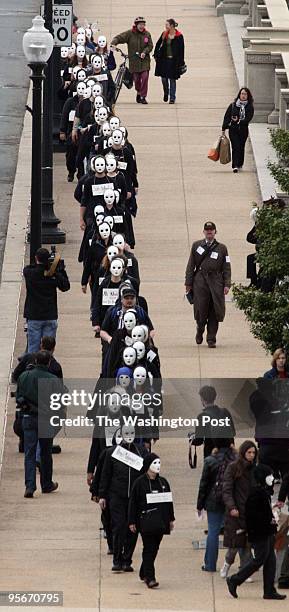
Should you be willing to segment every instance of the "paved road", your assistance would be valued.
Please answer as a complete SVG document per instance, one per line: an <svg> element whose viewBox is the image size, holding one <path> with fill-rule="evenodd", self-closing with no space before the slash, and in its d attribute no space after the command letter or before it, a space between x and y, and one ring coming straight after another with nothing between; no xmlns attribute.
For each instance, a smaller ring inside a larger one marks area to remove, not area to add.
<svg viewBox="0 0 289 612"><path fill-rule="evenodd" d="M13 185L17 160L19 143L22 130L26 99L29 82L29 70L26 66L26 62L22 50L22 40L23 34L31 24L32 17L39 11L39 0L1 0L0 7L0 37L1 41L0 56L0 271L1 271Z"/></svg>

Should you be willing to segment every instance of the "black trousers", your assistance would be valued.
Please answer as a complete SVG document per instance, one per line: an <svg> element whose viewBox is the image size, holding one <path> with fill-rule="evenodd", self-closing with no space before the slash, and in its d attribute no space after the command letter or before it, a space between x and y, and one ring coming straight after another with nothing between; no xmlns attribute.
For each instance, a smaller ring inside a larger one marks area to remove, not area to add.
<svg viewBox="0 0 289 612"><path fill-rule="evenodd" d="M53 463L52 454L53 438L39 438L40 454L40 480L42 491L49 489L51 487L53 471Z"/></svg>
<svg viewBox="0 0 289 612"><path fill-rule="evenodd" d="M232 575L231 579L236 585L240 585L262 566L263 566L263 586L265 596L275 592L274 582L276 569L276 558L274 548L275 536L271 535L265 539L251 544L254 552L254 557L240 569L238 573Z"/></svg>
<svg viewBox="0 0 289 612"><path fill-rule="evenodd" d="M247 272L246 277L251 280L251 284L255 286L257 286L258 282L257 270L256 265L256 253L252 253L247 256Z"/></svg>
<svg viewBox="0 0 289 612"><path fill-rule="evenodd" d="M113 548L113 539L111 521L110 509L109 504L108 504L106 508L101 512L101 520L106 536L108 548L110 550L114 549Z"/></svg>
<svg viewBox="0 0 289 612"><path fill-rule="evenodd" d="M77 145L72 142L71 136L68 136L66 142L66 166L69 174L74 174L76 171L77 166L76 165L76 161L78 149Z"/></svg>
<svg viewBox="0 0 289 612"><path fill-rule="evenodd" d="M142 539L143 543L142 562L139 573L140 578L148 580L148 581L155 580L155 569L154 564L159 548L161 542L163 537L162 533L157 534L141 534Z"/></svg>
<svg viewBox="0 0 289 612"><path fill-rule="evenodd" d="M248 137L248 126L243 126L241 127L237 127L229 128L229 137L231 142L232 150L232 168L240 168L243 166L244 162L245 147L246 141Z"/></svg>
<svg viewBox="0 0 289 612"><path fill-rule="evenodd" d="M207 341L216 342L216 337L218 329L219 324L216 317L212 296L211 295L207 310L203 310L198 314L197 323L198 329L203 333L207 326Z"/></svg>
<svg viewBox="0 0 289 612"><path fill-rule="evenodd" d="M116 565L131 565L133 553L136 545L138 535L131 532L128 527L128 499L124 499L114 494L111 494L109 502L109 506L110 510L113 540L113 564Z"/></svg>

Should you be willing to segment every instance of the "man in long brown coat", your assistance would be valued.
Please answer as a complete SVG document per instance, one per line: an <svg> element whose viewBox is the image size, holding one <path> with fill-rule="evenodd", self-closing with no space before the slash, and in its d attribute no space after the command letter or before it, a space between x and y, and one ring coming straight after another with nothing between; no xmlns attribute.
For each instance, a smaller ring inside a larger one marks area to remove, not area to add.
<svg viewBox="0 0 289 612"><path fill-rule="evenodd" d="M212 222L206 222L204 225L204 239L193 243L189 259L186 270L186 276L185 283L187 292L193 291L194 309L194 317L197 323L196 343L200 345L203 341L203 334L207 326L207 342L209 348L216 348L216 335L218 330L219 322L223 321L225 316L225 296L229 291L231 283L231 267L227 247L216 240L216 225Z"/></svg>

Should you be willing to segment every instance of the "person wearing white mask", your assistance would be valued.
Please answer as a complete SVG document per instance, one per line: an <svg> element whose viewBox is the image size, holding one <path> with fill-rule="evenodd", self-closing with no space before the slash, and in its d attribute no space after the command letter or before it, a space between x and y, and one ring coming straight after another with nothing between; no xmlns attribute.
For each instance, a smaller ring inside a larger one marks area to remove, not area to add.
<svg viewBox="0 0 289 612"><path fill-rule="evenodd" d="M123 318L125 313L129 310L134 309L136 312L136 317L139 323L143 323L149 327L150 335L153 338L155 333L152 322L143 308L136 304L137 298L137 293L132 286L121 288L120 295L121 293L120 302L116 306L109 308L107 312L101 328L100 335L104 342L111 343L114 332L124 327L124 322Z"/></svg>
<svg viewBox="0 0 289 612"><path fill-rule="evenodd" d="M98 270L108 247L112 244L111 231L110 226L104 222L97 227L91 240L87 250L85 251L84 264L81 282L82 292L86 294L88 281L92 290L98 274Z"/></svg>
<svg viewBox="0 0 289 612"><path fill-rule="evenodd" d="M72 132L76 107L83 98L86 87L84 81L78 81L76 89L77 94L67 99L63 107L60 124L60 130L59 137L61 141L65 142L66 146L66 165L68 173L67 179L71 183L74 179L74 175L77 169L77 154L78 150L76 144L72 142ZM81 164L77 176L78 180L84 173L83 164Z"/></svg>
<svg viewBox="0 0 289 612"><path fill-rule="evenodd" d="M99 503L102 510L108 503L111 515L113 536L113 561L112 572L132 572L132 557L135 547L137 539L137 534L128 529L128 506L130 493L134 482L140 473L143 462L143 458L147 453L146 449L142 446L135 443L135 430L133 426L123 425L120 431L122 440L116 447L113 447L107 451L102 471L99 488ZM128 453L130 457L134 462L134 467L125 459Z"/></svg>
<svg viewBox="0 0 289 612"><path fill-rule="evenodd" d="M111 71L115 70L116 66L116 64L113 52L108 46L106 37L103 35L99 35L97 41L95 51L97 53L102 56L103 66L105 67L110 71Z"/></svg>
<svg viewBox="0 0 289 612"><path fill-rule="evenodd" d="M161 464L159 456L154 453L150 453L144 458L143 465L143 474L135 480L134 484L131 490L128 513L129 528L133 534L140 532L143 542L142 563L139 572L140 579L151 589L159 586L155 574L155 562L158 552L160 544L165 534L169 535L173 530L175 520L171 489L167 480L162 476L160 476Z"/></svg>

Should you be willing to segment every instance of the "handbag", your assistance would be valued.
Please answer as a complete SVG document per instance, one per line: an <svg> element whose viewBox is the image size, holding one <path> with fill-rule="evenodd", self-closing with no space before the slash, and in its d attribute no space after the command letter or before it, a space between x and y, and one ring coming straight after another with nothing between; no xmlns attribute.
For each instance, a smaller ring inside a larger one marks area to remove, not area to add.
<svg viewBox="0 0 289 612"><path fill-rule="evenodd" d="M207 156L208 158L209 159L213 161L217 161L219 160L220 152L220 145L222 136L219 136L218 140L214 143L214 145L210 148Z"/></svg>
<svg viewBox="0 0 289 612"><path fill-rule="evenodd" d="M123 84L129 89L131 89L133 86L133 76L131 72L130 72L128 68L126 68L125 71L123 79Z"/></svg>
<svg viewBox="0 0 289 612"><path fill-rule="evenodd" d="M214 247L218 244L218 242L214 240L213 242L207 250L206 249L197 265L193 273L193 280L204 260L211 252ZM186 293L186 297L190 305L193 305L194 302L194 298L193 285L192 288Z"/></svg>
<svg viewBox="0 0 289 612"><path fill-rule="evenodd" d="M225 135L221 137L221 138L219 150L219 159L221 164L226 164L230 163L231 159L231 154L230 141Z"/></svg>

